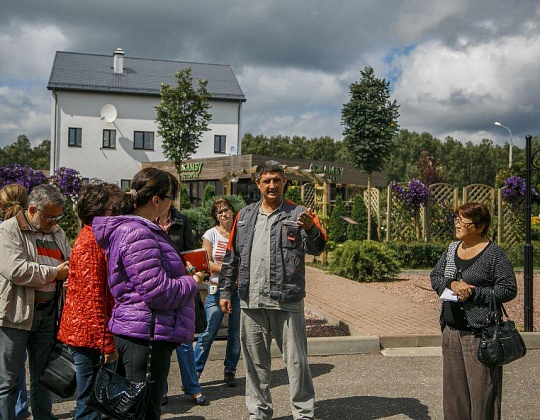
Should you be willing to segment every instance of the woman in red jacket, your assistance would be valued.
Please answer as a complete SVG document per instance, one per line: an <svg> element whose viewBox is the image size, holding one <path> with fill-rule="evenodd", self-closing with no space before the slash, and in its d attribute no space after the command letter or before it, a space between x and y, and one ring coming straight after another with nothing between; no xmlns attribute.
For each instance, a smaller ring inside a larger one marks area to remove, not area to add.
<svg viewBox="0 0 540 420"><path fill-rule="evenodd" d="M101 414L89 408L85 404L92 391L95 377L98 371L103 338L103 328L108 322L114 302L107 285L107 265L104 251L97 245L92 229L92 222L95 216L111 216L113 198L116 192L121 193L119 188L106 184L84 186L77 202L77 211L83 225L72 250L65 305L57 338L68 345L73 356L75 365L78 393L76 406L75 419L101 419ZM107 327L105 338L105 362L114 370L118 356L112 336Z"/></svg>

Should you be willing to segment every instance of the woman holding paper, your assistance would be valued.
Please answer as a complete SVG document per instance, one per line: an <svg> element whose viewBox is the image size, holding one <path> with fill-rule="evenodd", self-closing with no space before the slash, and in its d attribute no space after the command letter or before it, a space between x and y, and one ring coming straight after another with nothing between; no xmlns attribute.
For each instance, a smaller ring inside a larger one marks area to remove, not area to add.
<svg viewBox="0 0 540 420"><path fill-rule="evenodd" d="M220 295L218 285L218 279L234 220L234 209L231 203L226 199L217 199L212 208L212 215L215 221L215 226L204 233L203 238L203 247L208 251L212 275L205 304L206 315L208 324L206 330L199 336L195 350L195 361L198 374L202 374L213 342L216 337L223 319L224 314L221 310L219 304ZM233 312L229 316L226 355L224 363L224 382L230 387L238 386L235 376L236 368L240 354L240 302L237 292L232 298Z"/></svg>
<svg viewBox="0 0 540 420"><path fill-rule="evenodd" d="M442 304L440 320L442 332L443 372L443 407L445 420L476 420L501 419L502 367L489 367L482 364L477 357L477 351L480 339L478 335L490 314L489 303L491 291L494 291L497 303L510 301L516 296L517 288L514 272L509 260L502 250L486 237L491 221L491 216L486 206L480 203L468 203L456 208L454 221L457 241L450 244L431 274L431 283L433 288L441 298Z"/></svg>

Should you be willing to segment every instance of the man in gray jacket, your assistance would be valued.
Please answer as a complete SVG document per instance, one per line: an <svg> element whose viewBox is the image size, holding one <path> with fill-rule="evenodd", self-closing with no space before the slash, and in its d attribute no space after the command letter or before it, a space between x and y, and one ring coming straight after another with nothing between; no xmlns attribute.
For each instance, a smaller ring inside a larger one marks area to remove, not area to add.
<svg viewBox="0 0 540 420"><path fill-rule="evenodd" d="M315 394L307 357L307 343L303 299L305 295L305 253L317 255L325 250L326 238L315 215L308 209L282 198L286 181L283 167L277 161L268 161L258 166L255 175L255 181L263 200L246 207L239 212L233 227L220 276L220 306L225 313L232 313L231 295L237 283L238 291L241 301L241 344L246 373L246 403L251 419L271 419L273 414L270 386L271 365L270 344L273 335L282 353L289 377L292 412L294 419L314 419L314 406Z"/></svg>
<svg viewBox="0 0 540 420"><path fill-rule="evenodd" d="M33 416L37 419L56 419L52 412L52 399L49 391L40 385L38 381L52 347L55 324L55 283L67 279L69 269L68 264L71 248L63 231L56 223L63 213L64 198L58 190L50 185L41 185L34 188L29 197L29 208L20 212L14 217L0 224L0 419L14 419L19 369L23 361L25 347L28 351L31 383L31 401Z"/></svg>

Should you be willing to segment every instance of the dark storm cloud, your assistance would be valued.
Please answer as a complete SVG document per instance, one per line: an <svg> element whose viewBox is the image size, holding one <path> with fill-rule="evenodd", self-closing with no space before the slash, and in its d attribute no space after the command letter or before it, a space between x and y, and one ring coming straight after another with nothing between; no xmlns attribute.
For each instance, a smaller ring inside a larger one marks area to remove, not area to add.
<svg viewBox="0 0 540 420"><path fill-rule="evenodd" d="M29 79L46 85L55 50L61 50L112 55L115 48L122 47L128 56L231 64L239 77L248 100L244 110L245 130L271 133L306 134L299 130L313 129L314 134L340 136L339 109L347 97L348 84L359 77L359 70L366 65L373 65L378 76L391 78L401 102L402 126L439 134L455 131L480 132L497 117L510 125L533 130L538 116L537 101L540 85L537 81L538 65L534 62L528 63L513 54L512 38L517 37L515 42L537 42L538 3L534 1L475 0L431 1L410 0L405 2L344 0L340 1L307 0L295 1L195 1L157 0L150 2L118 0L84 2L68 0L60 1L11 1L3 1L0 15L0 95L10 95L14 88L1 90L8 83L19 83L19 96L31 98L36 95L23 87ZM528 64L532 69L519 69L501 61L491 62L488 54L467 67L467 55L476 51L472 46ZM480 83L448 85L456 71L463 71L463 78L468 78L480 71L486 71L486 87ZM9 128L9 136L26 129L0 115L0 143ZM424 74L421 67L428 67L442 58L448 61L449 75L443 70ZM42 123L32 129L47 137L48 128L43 117L51 111L43 106L36 113ZM435 40L438 48L427 48L419 66L410 65L419 48ZM509 73L495 78L485 70L491 65ZM452 57L460 54L463 68L454 68ZM40 100L35 103L47 103L48 92L43 90ZM497 51L499 39L509 50ZM504 93L497 92L502 84ZM15 108L10 113L20 115ZM313 121L325 121L319 126Z"/></svg>

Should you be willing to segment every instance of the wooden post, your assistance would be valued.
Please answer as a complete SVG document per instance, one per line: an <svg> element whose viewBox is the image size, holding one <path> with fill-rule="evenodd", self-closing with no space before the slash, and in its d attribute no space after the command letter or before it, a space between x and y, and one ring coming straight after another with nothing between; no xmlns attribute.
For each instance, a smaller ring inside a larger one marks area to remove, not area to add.
<svg viewBox="0 0 540 420"><path fill-rule="evenodd" d="M430 241L430 214L431 216L430 208L430 204L428 203L425 205L423 209L424 215L423 235L425 243Z"/></svg>
<svg viewBox="0 0 540 420"><path fill-rule="evenodd" d="M387 223L386 240L388 243L391 239L391 221L392 201L392 187L389 185L387 188Z"/></svg>

